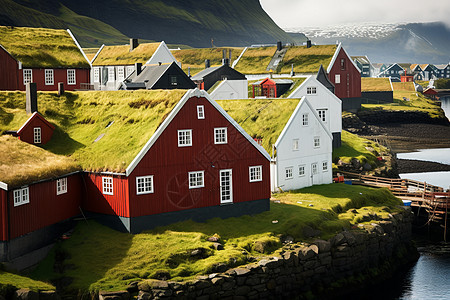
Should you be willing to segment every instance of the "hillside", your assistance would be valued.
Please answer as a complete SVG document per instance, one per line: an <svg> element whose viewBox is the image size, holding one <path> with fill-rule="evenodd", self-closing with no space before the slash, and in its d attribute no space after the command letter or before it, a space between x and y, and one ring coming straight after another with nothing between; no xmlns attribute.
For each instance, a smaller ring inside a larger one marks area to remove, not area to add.
<svg viewBox="0 0 450 300"><path fill-rule="evenodd" d="M112 0L99 0L95 1L85 0L74 1L66 0L0 0L0 25L58 28L70 28L75 34L83 47L92 47L104 44L122 44L130 37L153 41L164 41L171 44L183 44L195 47L210 47L212 43L216 46L247 46L252 44L269 43L275 43L279 40L286 42L293 42L292 38L274 23L262 8L258 0L231 0L226 2L215 0L204 2L200 5L192 0L185 1L169 0L164 1L154 0L132 0L128 1Z"/></svg>
<svg viewBox="0 0 450 300"><path fill-rule="evenodd" d="M372 62L392 63L397 62L424 63L442 64L450 62L450 30L444 23L434 23L385 24L360 24L333 26L322 28L291 28L286 30L290 32L301 32L311 39L313 43L320 44L325 44L336 43L336 41L342 42L345 48L350 55L367 55Z"/></svg>

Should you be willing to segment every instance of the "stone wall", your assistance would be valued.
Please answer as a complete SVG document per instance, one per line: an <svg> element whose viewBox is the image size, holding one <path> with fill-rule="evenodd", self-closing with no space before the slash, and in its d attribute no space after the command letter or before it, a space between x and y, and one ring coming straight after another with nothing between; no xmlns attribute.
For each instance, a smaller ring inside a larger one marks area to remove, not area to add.
<svg viewBox="0 0 450 300"><path fill-rule="evenodd" d="M220 299L224 298L243 299L273 299L295 297L301 298L319 294L336 293L355 284L359 280L367 280L376 275L382 277L387 275L385 271L393 272L407 261L411 262L417 259L415 248L411 244L411 224L413 216L409 208L404 208L403 212L390 215L388 219L381 220L365 225L361 224L353 230L339 233L329 240L316 240L309 244L303 243L286 245L278 256L264 258L255 263L229 270L223 273L199 277L195 280L183 283L157 280L147 280L132 284L131 289L138 289L138 299ZM105 294L100 293L100 299L107 299L115 296L111 293ZM121 298L125 298L122 291Z"/></svg>

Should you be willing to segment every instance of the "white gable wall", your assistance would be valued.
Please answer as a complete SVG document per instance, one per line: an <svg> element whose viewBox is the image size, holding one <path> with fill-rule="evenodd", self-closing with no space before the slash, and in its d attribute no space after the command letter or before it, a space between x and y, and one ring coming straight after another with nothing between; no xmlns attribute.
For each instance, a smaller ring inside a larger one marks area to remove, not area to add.
<svg viewBox="0 0 450 300"><path fill-rule="evenodd" d="M242 99L248 99L248 80L224 80L218 85L210 95L213 100L221 100Z"/></svg>
<svg viewBox="0 0 450 300"><path fill-rule="evenodd" d="M272 168L273 172L271 175L273 184L272 191L301 189L299 188L320 184L328 184L332 182L332 137L329 131L320 120L313 107L309 104L307 99L303 98L289 121L283 131L276 143L276 166ZM303 115L308 113L308 125L303 127ZM292 168L292 178L287 178L286 171L288 168ZM315 137L320 139L320 146L315 148L314 141ZM294 141L298 139L298 150L294 149ZM299 167L304 167L304 175L299 174ZM312 173L314 163L317 168L317 174ZM325 162L327 166L327 170L322 169Z"/></svg>
<svg viewBox="0 0 450 300"><path fill-rule="evenodd" d="M307 95L309 102L315 110L323 109L327 109L325 125L332 133L342 132L342 101L317 80L315 76L309 76L299 87L290 94L288 98L300 98ZM307 94L308 87L316 87L316 94Z"/></svg>
<svg viewBox="0 0 450 300"><path fill-rule="evenodd" d="M162 64L166 64L174 62L176 62L181 69L181 63L177 61L168 48L164 41L162 41L157 49L153 55L153 56L145 63L150 65L154 64L158 64L161 62Z"/></svg>

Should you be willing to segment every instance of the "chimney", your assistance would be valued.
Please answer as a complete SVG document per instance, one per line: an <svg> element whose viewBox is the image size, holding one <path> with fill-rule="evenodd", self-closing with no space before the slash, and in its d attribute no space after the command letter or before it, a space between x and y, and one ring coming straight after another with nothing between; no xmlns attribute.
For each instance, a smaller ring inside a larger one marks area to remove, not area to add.
<svg viewBox="0 0 450 300"><path fill-rule="evenodd" d="M188 67L188 77L191 78L190 67Z"/></svg>
<svg viewBox="0 0 450 300"><path fill-rule="evenodd" d="M134 50L134 49L138 47L139 43L138 44L138 39L134 38L131 38L130 41L130 52Z"/></svg>
<svg viewBox="0 0 450 300"><path fill-rule="evenodd" d="M311 48L311 40L308 39L306 43L306 47L309 48Z"/></svg>
<svg viewBox="0 0 450 300"><path fill-rule="evenodd" d="M226 49L223 49L223 52L222 65L228 65L229 63L229 61L227 57Z"/></svg>
<svg viewBox="0 0 450 300"><path fill-rule="evenodd" d="M233 50L229 49L229 62L233 61L232 60L232 51Z"/></svg>
<svg viewBox="0 0 450 300"><path fill-rule="evenodd" d="M291 64L291 70L290 75L291 77L295 76L294 68L294 64Z"/></svg>
<svg viewBox="0 0 450 300"><path fill-rule="evenodd" d="M163 65L162 64L162 62L158 62L159 66Z"/></svg>
<svg viewBox="0 0 450 300"><path fill-rule="evenodd" d="M277 43L277 51L281 51L283 47L282 48L282 43L283 42L279 41Z"/></svg>
<svg viewBox="0 0 450 300"><path fill-rule="evenodd" d="M207 59L205 61L205 69L209 68L210 66L210 61L211 60Z"/></svg>
<svg viewBox="0 0 450 300"><path fill-rule="evenodd" d="M27 83L26 86L26 110L27 114L31 114L37 111L38 110L37 103L37 90L36 83Z"/></svg>
<svg viewBox="0 0 450 300"><path fill-rule="evenodd" d="M142 63L135 63L135 66L136 76L140 75L140 74L142 70Z"/></svg>

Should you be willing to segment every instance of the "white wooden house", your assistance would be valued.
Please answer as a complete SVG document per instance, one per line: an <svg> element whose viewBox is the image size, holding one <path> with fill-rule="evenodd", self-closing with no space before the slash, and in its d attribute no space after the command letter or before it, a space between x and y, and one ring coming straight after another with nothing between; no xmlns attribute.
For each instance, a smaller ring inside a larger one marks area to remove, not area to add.
<svg viewBox="0 0 450 300"><path fill-rule="evenodd" d="M290 94L288 98L300 98L307 95L310 104L314 108L328 130L332 133L333 139L333 148L337 148L341 146L342 120L342 101L318 80L316 76L309 76L303 83Z"/></svg>
<svg viewBox="0 0 450 300"><path fill-rule="evenodd" d="M213 100L220 100L241 99L248 99L248 80L230 80L224 79L226 80L221 81L217 86L212 88L210 95Z"/></svg>
<svg viewBox="0 0 450 300"><path fill-rule="evenodd" d="M148 65L169 64L175 62L180 65L170 51L164 41L157 43L150 43L138 44L136 39L130 39L130 45L107 46L103 45L99 50L92 60L91 77L91 82L96 90L117 90L125 79L138 70L144 65Z"/></svg>

